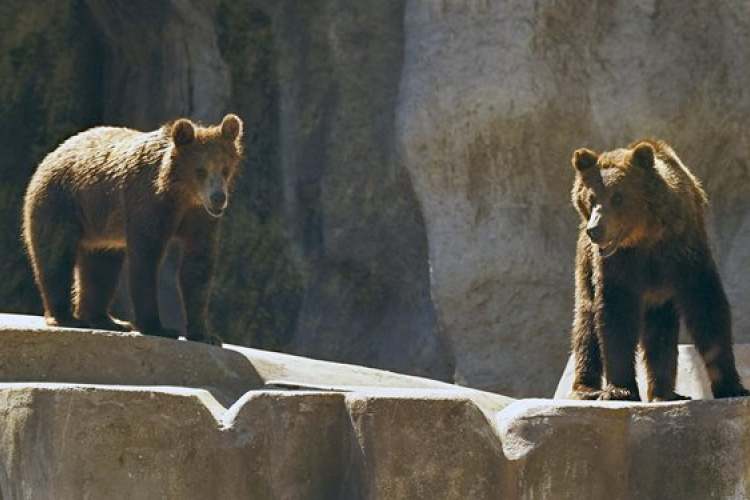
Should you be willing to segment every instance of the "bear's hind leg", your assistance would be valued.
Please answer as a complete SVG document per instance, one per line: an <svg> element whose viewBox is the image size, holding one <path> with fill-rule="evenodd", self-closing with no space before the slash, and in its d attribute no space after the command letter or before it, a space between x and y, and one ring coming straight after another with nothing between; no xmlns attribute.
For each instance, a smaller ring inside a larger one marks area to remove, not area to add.
<svg viewBox="0 0 750 500"><path fill-rule="evenodd" d="M676 380L677 368L679 329L679 318L673 303L669 301L665 305L647 310L644 316L644 329L641 341L647 375L647 401L668 401L689 399L674 392Z"/></svg>
<svg viewBox="0 0 750 500"><path fill-rule="evenodd" d="M74 222L64 219L69 214L49 214L46 206L34 207L25 214L24 227L24 238L31 262L36 282L43 302L45 322L51 326L60 326L81 327L81 323L74 318L72 306L72 294L78 230Z"/></svg>
<svg viewBox="0 0 750 500"><path fill-rule="evenodd" d="M77 270L76 297L76 316L90 328L118 331L126 331L130 330L126 322L113 319L108 312L114 297L124 261L125 255L123 250L94 250L92 251L82 251L79 255Z"/></svg>
<svg viewBox="0 0 750 500"><path fill-rule="evenodd" d="M691 281L682 285L679 305L686 327L703 359L710 379L714 398L720 398L749 396L750 394L743 386L736 368L732 344L730 307L714 265L683 274Z"/></svg>

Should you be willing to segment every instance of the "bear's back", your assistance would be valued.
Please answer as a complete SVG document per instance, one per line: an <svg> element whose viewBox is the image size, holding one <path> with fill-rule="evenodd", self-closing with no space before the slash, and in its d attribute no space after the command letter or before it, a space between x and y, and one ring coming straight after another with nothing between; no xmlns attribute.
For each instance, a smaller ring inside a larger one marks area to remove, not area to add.
<svg viewBox="0 0 750 500"><path fill-rule="evenodd" d="M126 177L143 166L160 163L169 144L163 131L143 132L125 128L109 127L96 127L80 133L63 142L60 146L44 158L38 169L38 174L61 175L80 187L91 181L111 178Z"/></svg>
<svg viewBox="0 0 750 500"><path fill-rule="evenodd" d="M165 132L161 129L151 132L140 132L132 129L111 127L96 127L72 136L44 158L29 182L25 204L28 212L32 211L34 206L44 203L54 203L59 211L74 214L81 225L83 235L92 237L109 248L124 244L124 207L126 190L136 197L134 204L147 203L155 196L157 178L161 164L170 144Z"/></svg>
<svg viewBox="0 0 750 500"><path fill-rule="evenodd" d="M668 187L676 196L685 211L702 222L704 211L708 204L708 199L700 181L682 162L671 147L662 141L653 142L656 155L656 170L664 180Z"/></svg>

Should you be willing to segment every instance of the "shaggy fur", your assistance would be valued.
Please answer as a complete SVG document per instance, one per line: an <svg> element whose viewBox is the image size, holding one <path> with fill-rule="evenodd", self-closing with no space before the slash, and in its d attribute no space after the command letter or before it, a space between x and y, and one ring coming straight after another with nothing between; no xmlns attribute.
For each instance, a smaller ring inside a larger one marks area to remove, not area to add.
<svg viewBox="0 0 750 500"><path fill-rule="evenodd" d="M163 328L159 317L157 299L157 277L161 261L170 240L178 239L183 247L179 276L186 311L188 339L220 344L220 339L209 333L208 318L209 295L217 249L219 217L227 206L229 187L240 163L242 123L235 115L227 115L218 127L200 127L184 118L147 133L124 128L100 127L83 132L69 139L44 159L32 177L25 196L23 220L23 237L43 301L46 323L52 325L121 330L133 328L150 335L176 337L181 333ZM125 257L129 263L129 283L135 318L132 325L112 318L108 313Z"/></svg>
<svg viewBox="0 0 750 500"><path fill-rule="evenodd" d="M648 380L647 401L684 399L675 392L680 317L706 364L715 398L749 395L740 382L733 355L729 305L709 247L703 214L708 200L699 182L668 145L659 141L644 140L622 149L598 154L586 149L575 151L572 162L577 173L571 197L581 219L576 258L576 292L572 344L576 365L572 397L577 399L640 400L634 365L638 346L642 347Z"/></svg>

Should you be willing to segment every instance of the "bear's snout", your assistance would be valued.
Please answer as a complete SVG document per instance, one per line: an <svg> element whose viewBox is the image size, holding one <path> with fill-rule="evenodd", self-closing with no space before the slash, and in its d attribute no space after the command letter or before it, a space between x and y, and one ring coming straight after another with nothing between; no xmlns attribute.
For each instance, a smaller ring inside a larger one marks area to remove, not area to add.
<svg viewBox="0 0 750 500"><path fill-rule="evenodd" d="M593 211L590 217L586 228L586 232L589 237L594 243L598 243L602 241L606 234L605 226L604 226L602 218L601 207L597 206Z"/></svg>
<svg viewBox="0 0 750 500"><path fill-rule="evenodd" d="M587 234L592 241L592 242L597 243L601 242L604 239L605 233L603 226L598 225L596 226L589 226L586 230Z"/></svg>
<svg viewBox="0 0 750 500"><path fill-rule="evenodd" d="M225 210L228 204L228 198L226 192L222 190L212 191L208 196L204 195L203 202L205 208L209 214L215 217L220 217Z"/></svg>
<svg viewBox="0 0 750 500"><path fill-rule="evenodd" d="M224 192L218 191L220 192L215 192L210 195L210 200L212 204L216 207L220 207L223 209L225 206L227 201L227 197Z"/></svg>

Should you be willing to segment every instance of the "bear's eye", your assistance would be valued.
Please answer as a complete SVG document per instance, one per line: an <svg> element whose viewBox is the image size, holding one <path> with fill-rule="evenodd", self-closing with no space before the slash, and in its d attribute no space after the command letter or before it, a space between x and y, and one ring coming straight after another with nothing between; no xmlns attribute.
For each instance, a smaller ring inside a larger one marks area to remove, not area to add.
<svg viewBox="0 0 750 500"><path fill-rule="evenodd" d="M201 167L197 169L197 176L200 181L202 181L206 179L207 175L207 171L205 168Z"/></svg>
<svg viewBox="0 0 750 500"><path fill-rule="evenodd" d="M611 202L612 206L617 207L622 205L624 200L622 194L620 193L616 193L611 197Z"/></svg>

